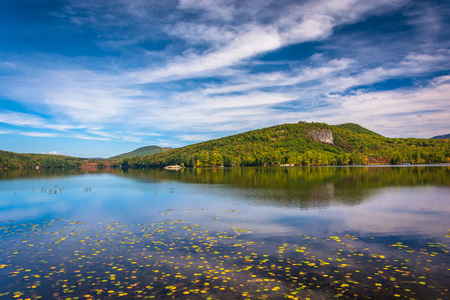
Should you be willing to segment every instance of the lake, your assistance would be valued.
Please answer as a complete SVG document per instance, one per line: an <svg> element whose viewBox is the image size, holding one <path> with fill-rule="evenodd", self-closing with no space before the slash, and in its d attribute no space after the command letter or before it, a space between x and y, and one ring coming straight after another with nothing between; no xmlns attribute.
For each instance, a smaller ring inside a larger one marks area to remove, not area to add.
<svg viewBox="0 0 450 300"><path fill-rule="evenodd" d="M301 167L190 169L171 171L159 169L87 171L0 171L0 299L133 299L137 298L174 299L333 299L337 297L352 299L450 299L450 165L439 166Z"/></svg>

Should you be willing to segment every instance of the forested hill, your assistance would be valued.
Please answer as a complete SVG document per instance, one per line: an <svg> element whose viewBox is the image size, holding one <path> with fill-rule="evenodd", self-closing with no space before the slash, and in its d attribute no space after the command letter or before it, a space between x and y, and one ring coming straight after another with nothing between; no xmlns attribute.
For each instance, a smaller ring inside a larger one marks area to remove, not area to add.
<svg viewBox="0 0 450 300"><path fill-rule="evenodd" d="M395 164L409 163L413 164L424 163L439 163L450 162L450 140L387 138L358 125L349 123L335 126L319 123L312 123L300 122L296 124L286 124L260 129L200 143L149 156L126 158L113 163L117 166L128 167L151 167L181 164L187 167L198 166L230 166L234 165L242 166L277 165L285 164L304 165L334 165L390 163Z"/></svg>
<svg viewBox="0 0 450 300"><path fill-rule="evenodd" d="M22 168L77 168L84 164L85 159L59 155L41 154L23 154L5 151L0 150L0 169L11 168L9 169Z"/></svg>
<svg viewBox="0 0 450 300"><path fill-rule="evenodd" d="M143 156L150 155L167 151L171 150L174 148L166 147L161 147L153 145L151 146L147 146L139 148L130 152L121 154L110 158L113 159L117 159L135 156Z"/></svg>
<svg viewBox="0 0 450 300"><path fill-rule="evenodd" d="M296 165L322 165L389 164L450 163L450 140L444 139L387 138L356 124L348 123L334 126L321 123L312 123L300 122L296 124L285 124L251 131L145 156L135 156L105 161L101 160L91 160L66 156L42 154L22 154L0 150L0 169L7 168L75 168L85 165L136 167L157 167L178 164L182 164L187 167L228 166L251 166L291 164ZM144 147L127 154L142 155L138 150L148 148Z"/></svg>
<svg viewBox="0 0 450 300"><path fill-rule="evenodd" d="M447 135L443 135L432 137L432 139L450 139L450 134L445 134Z"/></svg>
<svg viewBox="0 0 450 300"><path fill-rule="evenodd" d="M346 124L341 124L336 126L342 129L346 129L352 132L357 133L365 134L370 135L381 137L382 137L381 135L372 131L357 124L353 123L344 123Z"/></svg>

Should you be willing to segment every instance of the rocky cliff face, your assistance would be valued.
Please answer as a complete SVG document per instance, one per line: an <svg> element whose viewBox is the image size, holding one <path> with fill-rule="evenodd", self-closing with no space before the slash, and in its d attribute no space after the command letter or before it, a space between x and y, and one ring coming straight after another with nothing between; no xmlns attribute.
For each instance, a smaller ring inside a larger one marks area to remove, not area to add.
<svg viewBox="0 0 450 300"><path fill-rule="evenodd" d="M333 136L331 130L327 129L323 129L321 130L312 130L308 132L308 138L309 136L312 140L328 144L333 144Z"/></svg>

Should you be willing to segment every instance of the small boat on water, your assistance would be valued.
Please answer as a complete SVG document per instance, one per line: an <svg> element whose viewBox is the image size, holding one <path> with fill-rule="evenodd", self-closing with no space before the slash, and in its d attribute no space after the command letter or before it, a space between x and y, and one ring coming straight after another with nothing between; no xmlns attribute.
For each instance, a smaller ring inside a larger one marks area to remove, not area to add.
<svg viewBox="0 0 450 300"><path fill-rule="evenodd" d="M179 165L171 165L169 166L165 166L164 169L169 170L179 170L183 168Z"/></svg>

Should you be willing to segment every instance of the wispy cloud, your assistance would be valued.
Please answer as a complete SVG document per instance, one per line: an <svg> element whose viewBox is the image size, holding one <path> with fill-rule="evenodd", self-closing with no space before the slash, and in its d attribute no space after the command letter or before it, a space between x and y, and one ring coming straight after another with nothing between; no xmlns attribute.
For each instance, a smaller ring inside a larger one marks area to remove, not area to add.
<svg viewBox="0 0 450 300"><path fill-rule="evenodd" d="M181 134L183 135L179 135L178 138L183 141L193 142L197 142L206 141L212 139L213 137L212 135L202 134Z"/></svg>
<svg viewBox="0 0 450 300"><path fill-rule="evenodd" d="M160 69L154 70L153 69L134 72L128 75L133 79L140 83L156 82L186 78L200 77L218 75L216 72L221 69L233 66L245 59L261 53L277 49L281 46L280 37L272 27L250 26L246 28L234 33L232 38L228 43L223 45L219 48L211 51L207 51L200 54L196 53L189 54L176 58L166 66Z"/></svg>
<svg viewBox="0 0 450 300"><path fill-rule="evenodd" d="M0 111L0 123L3 123L16 126L28 127L39 128L51 129L61 131L63 131L71 129L75 129L84 128L84 126L79 126L68 124L55 123L51 120L48 120L33 114L22 113L13 111Z"/></svg>
<svg viewBox="0 0 450 300"><path fill-rule="evenodd" d="M64 155L64 153L59 151L52 151L48 152L43 152L40 154L44 154L59 155Z"/></svg>
<svg viewBox="0 0 450 300"><path fill-rule="evenodd" d="M0 130L0 134L9 135L20 135L34 137L43 137L50 138L61 137L63 136L57 133L39 132L32 131L12 130Z"/></svg>
<svg viewBox="0 0 450 300"><path fill-rule="evenodd" d="M297 5L290 7L288 13L275 19L268 25L259 23L254 20L237 26L223 25L219 27L211 24L206 25L202 23L177 24L173 27L166 27L166 31L170 34L181 38L190 43L196 44L203 43L209 46L207 50L200 52L190 49L181 56L177 57L162 68L133 72L129 76L142 82L154 82L202 76L223 75L223 68L232 67L256 55L294 44L323 39L331 34L334 27L362 18L370 11L397 7L406 1L377 2L376 4L368 5L359 1L321 1L319 2L308 2L303 5ZM211 11L215 11L217 6L208 1L187 1L180 6L189 8L196 3L197 7Z"/></svg>
<svg viewBox="0 0 450 300"><path fill-rule="evenodd" d="M9 130L0 130L0 134L10 134L13 133Z"/></svg>
<svg viewBox="0 0 450 300"><path fill-rule="evenodd" d="M329 116L324 117L322 112L317 109L308 113L307 119L326 120L335 124L344 123L350 120L372 129L383 135L393 137L403 136L404 137L430 137L439 133L444 129L448 129L450 114L450 104L448 100L448 96L450 92L450 76L443 76L435 79L426 87L421 87L407 88L391 91L366 92L356 93L354 95L342 96L330 99L334 104L338 100L338 105L329 108Z"/></svg>
<svg viewBox="0 0 450 300"><path fill-rule="evenodd" d="M19 134L27 136L36 137L50 137L52 138L57 137L61 137L61 135L59 134L54 133L36 132L29 132L21 131L23 132L19 132Z"/></svg>

